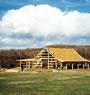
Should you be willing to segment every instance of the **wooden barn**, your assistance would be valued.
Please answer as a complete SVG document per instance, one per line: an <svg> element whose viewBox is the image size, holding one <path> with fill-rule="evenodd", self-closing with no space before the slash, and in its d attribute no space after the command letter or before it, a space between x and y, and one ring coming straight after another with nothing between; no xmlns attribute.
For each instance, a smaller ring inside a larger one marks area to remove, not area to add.
<svg viewBox="0 0 90 95"><path fill-rule="evenodd" d="M39 52L41 53L38 53L36 57L32 59L24 59L16 60L20 62L20 67L22 71L25 70L33 70L37 68L46 69L54 69L61 70L74 69L78 69L83 68L81 69L88 68L88 70L90 66L90 62L89 61L85 59L77 53L74 49L64 48L44 48Z"/></svg>

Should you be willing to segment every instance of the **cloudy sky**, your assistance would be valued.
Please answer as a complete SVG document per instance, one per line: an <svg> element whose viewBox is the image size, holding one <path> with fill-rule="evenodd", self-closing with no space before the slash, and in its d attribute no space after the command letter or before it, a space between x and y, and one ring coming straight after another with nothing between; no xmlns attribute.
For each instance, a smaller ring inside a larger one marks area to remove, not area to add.
<svg viewBox="0 0 90 95"><path fill-rule="evenodd" d="M0 48L33 48L42 47L47 45L56 44L71 44L90 45L90 0L0 0Z"/></svg>

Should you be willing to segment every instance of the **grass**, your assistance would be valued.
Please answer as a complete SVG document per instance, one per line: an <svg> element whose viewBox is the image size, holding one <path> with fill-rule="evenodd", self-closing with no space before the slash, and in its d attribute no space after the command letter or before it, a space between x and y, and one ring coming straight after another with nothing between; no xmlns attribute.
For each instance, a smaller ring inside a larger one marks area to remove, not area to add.
<svg viewBox="0 0 90 95"><path fill-rule="evenodd" d="M36 74L30 73L0 73L0 95L90 95L90 71L85 71L79 70L81 71L63 71L55 73L51 72L40 72Z"/></svg>

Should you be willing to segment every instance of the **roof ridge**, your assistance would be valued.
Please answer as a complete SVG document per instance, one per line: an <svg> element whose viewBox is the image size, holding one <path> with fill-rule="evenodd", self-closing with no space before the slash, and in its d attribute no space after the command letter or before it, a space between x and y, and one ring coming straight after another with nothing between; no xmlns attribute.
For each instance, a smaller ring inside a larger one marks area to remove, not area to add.
<svg viewBox="0 0 90 95"><path fill-rule="evenodd" d="M69 48L65 47L67 48L63 47L50 47L47 49L51 48L56 49L72 49L75 50L73 48Z"/></svg>

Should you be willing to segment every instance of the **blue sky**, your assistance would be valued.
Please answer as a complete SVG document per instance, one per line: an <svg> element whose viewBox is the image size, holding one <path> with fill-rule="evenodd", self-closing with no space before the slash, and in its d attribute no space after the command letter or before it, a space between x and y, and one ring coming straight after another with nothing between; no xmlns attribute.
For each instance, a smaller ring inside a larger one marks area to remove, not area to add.
<svg viewBox="0 0 90 95"><path fill-rule="evenodd" d="M81 12L90 12L90 0L0 0L0 11L2 12L3 10L3 12L8 10L15 9L22 7L26 5L32 5L45 4L49 4L49 5L57 7L63 10L64 10L68 9L69 11L73 10L77 10Z"/></svg>
<svg viewBox="0 0 90 95"><path fill-rule="evenodd" d="M90 16L90 0L0 0L0 48L31 48L42 47L46 45L53 44L77 44L90 45L90 30L89 26L90 22L89 18ZM53 18L50 20L51 16ZM26 16L29 15L29 17ZM35 15L35 19L34 17ZM29 18L30 16L30 20ZM31 11L28 11L29 10Z"/></svg>

